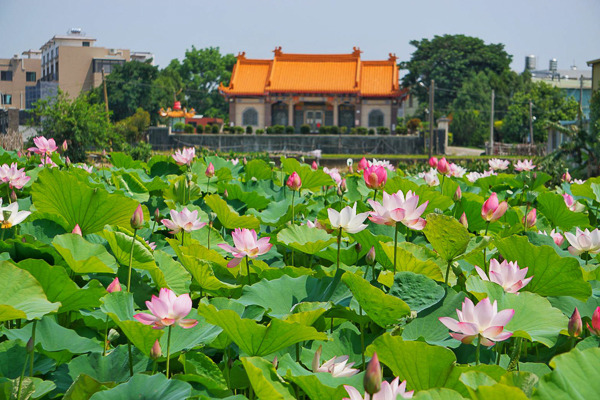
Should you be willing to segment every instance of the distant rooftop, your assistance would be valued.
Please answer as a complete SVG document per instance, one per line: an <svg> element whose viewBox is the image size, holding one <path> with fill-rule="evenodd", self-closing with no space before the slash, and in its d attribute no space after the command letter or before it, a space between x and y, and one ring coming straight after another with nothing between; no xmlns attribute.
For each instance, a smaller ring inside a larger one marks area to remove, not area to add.
<svg viewBox="0 0 600 400"><path fill-rule="evenodd" d="M54 35L52 39L51 39L40 48L42 50L51 45L57 40L82 40L94 42L98 39L92 38L94 37L87 36L85 32L78 28L71 28L66 34L62 35Z"/></svg>
<svg viewBox="0 0 600 400"><path fill-rule="evenodd" d="M544 79L552 79L554 76L554 79L579 79L582 75L586 79L591 79L592 75L591 69L579 69L575 67L570 69L558 69L554 72L550 70L531 70L532 77Z"/></svg>

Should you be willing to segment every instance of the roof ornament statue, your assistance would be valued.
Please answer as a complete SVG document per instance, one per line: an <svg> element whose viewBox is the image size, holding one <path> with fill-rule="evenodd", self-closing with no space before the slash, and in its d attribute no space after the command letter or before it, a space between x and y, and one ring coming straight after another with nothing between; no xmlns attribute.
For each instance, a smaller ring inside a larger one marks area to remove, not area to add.
<svg viewBox="0 0 600 400"><path fill-rule="evenodd" d="M279 56L281 56L283 54L282 49L282 47L280 46L276 47L275 47L274 51L273 51L276 57Z"/></svg>
<svg viewBox="0 0 600 400"><path fill-rule="evenodd" d="M165 110L161 108L158 113L160 117L167 118L192 118L196 113L193 108L188 111L187 108L182 108L180 101L175 101L172 108L170 107Z"/></svg>

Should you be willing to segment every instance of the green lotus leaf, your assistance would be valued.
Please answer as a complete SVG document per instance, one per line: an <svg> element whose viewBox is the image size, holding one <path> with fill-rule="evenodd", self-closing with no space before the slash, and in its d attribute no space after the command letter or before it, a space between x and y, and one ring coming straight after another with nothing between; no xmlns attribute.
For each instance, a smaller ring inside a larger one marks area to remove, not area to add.
<svg viewBox="0 0 600 400"><path fill-rule="evenodd" d="M136 234L136 240L133 242L133 232L121 229L120 230L104 229L101 235L108 243L112 252L119 264L125 266L129 266L130 253L133 245L132 269L133 268L151 271L158 269L152 253L150 249L140 236ZM159 282L163 285L166 285L166 282Z"/></svg>
<svg viewBox="0 0 600 400"><path fill-rule="evenodd" d="M57 236L52 240L52 244L65 260L68 266L76 273L82 274L89 273L116 273L118 268L115 260L102 245L88 242L82 237L76 234L69 233Z"/></svg>
<svg viewBox="0 0 600 400"><path fill-rule="evenodd" d="M336 242L336 239L324 230L310 227L306 225L293 225L280 231L277 235L278 242L283 243L287 246L300 251L304 253L313 255L326 248L330 245Z"/></svg>
<svg viewBox="0 0 600 400"><path fill-rule="evenodd" d="M211 358L200 352L189 352L180 356L179 361L183 366L185 374L193 375L193 381L201 384L209 390L227 390L227 383L221 371Z"/></svg>
<svg viewBox="0 0 600 400"><path fill-rule="evenodd" d="M57 312L61 304L57 302L49 302L42 286L32 274L6 261L0 261L0 321L4 321L16 319L28 319L26 320L38 319L47 314Z"/></svg>
<svg viewBox="0 0 600 400"><path fill-rule="evenodd" d="M99 232L107 225L130 227L130 219L139 203L119 193L111 193L99 186L93 186L90 182L88 173L77 168L65 172L55 168L42 170L39 174L38 179L32 187L32 200L36 210L58 216L56 220L67 232L71 232L75 225L79 225L84 235ZM144 207L144 219L148 220L148 211Z"/></svg>
<svg viewBox="0 0 600 400"><path fill-rule="evenodd" d="M100 382L97 380L82 372L74 381L66 392L62 400L81 400L90 398L94 393L114 387L117 384L113 382Z"/></svg>
<svg viewBox="0 0 600 400"><path fill-rule="evenodd" d="M558 227L565 231L567 231L574 227L579 227L583 228L589 226L590 222L586 214L578 212L574 212L568 209L562 196L558 194L546 192L541 194L537 197L538 211L544 215L549 220L553 227Z"/></svg>
<svg viewBox="0 0 600 400"><path fill-rule="evenodd" d="M413 400L464 400L465 398L459 393L453 390L445 388L435 388L427 390L423 391L420 391L413 396Z"/></svg>
<svg viewBox="0 0 600 400"><path fill-rule="evenodd" d="M428 240L432 245L434 249L445 261L449 262L465 252L470 240L469 234L466 228L454 218L445 215L432 213L427 215L427 223L423 231Z"/></svg>
<svg viewBox="0 0 600 400"><path fill-rule="evenodd" d="M26 363L27 352L26 347L26 343L19 340L7 340L0 343L0 376L12 379L19 378ZM56 361L36 351L34 353L34 374L46 374L56 368ZM28 369L29 368L30 358L27 362Z"/></svg>
<svg viewBox="0 0 600 400"><path fill-rule="evenodd" d="M393 284L390 288L388 294L399 298L406 302L412 311L419 312L434 305L444 298L445 294L444 288L431 279L426 276L407 271L395 273Z"/></svg>
<svg viewBox="0 0 600 400"><path fill-rule="evenodd" d="M295 172L299 175L302 183L302 189L309 189L318 188L324 186L329 186L333 184L332 178L321 170L312 170L311 167L305 164L300 164L295 158L284 158L282 161L282 169L288 176Z"/></svg>
<svg viewBox="0 0 600 400"><path fill-rule="evenodd" d="M260 357L240 357L254 391L259 399L288 400L296 399L293 392L292 386L288 383L283 381L275 369L272 363Z"/></svg>
<svg viewBox="0 0 600 400"><path fill-rule="evenodd" d="M388 326L396 323L402 318L410 314L410 308L403 300L386 294L359 276L346 271L342 277L342 281L349 287L352 293L367 315L377 324L384 328Z"/></svg>
<svg viewBox="0 0 600 400"><path fill-rule="evenodd" d="M441 268L437 263L432 260L427 258L421 259L407 249L409 248L420 247L410 243L406 243L404 246L398 245L396 257L397 263L396 268L398 272L405 271L423 275L437 281L442 281L444 280ZM380 243L380 247L382 251L389 260L390 269L393 269L393 262L394 252L393 243L391 244ZM390 274L389 285L390 287L394 276Z"/></svg>
<svg viewBox="0 0 600 400"><path fill-rule="evenodd" d="M228 196L228 200L237 200L241 201L246 204L247 208L252 208L260 211L266 208L270 204L271 200L263 196L258 193L249 191L244 191L238 182L234 180L234 184L230 184L224 185L224 190L227 190Z"/></svg>
<svg viewBox="0 0 600 400"><path fill-rule="evenodd" d="M162 274L164 278L155 279L155 281L163 280L167 282L167 287L172 290L178 295L188 293L192 278L185 268L180 263L176 261L168 254L160 250L155 250L153 254L159 270Z"/></svg>
<svg viewBox="0 0 600 400"><path fill-rule="evenodd" d="M578 262L573 258L559 256L551 246L533 246L525 236L512 236L495 242L499 252L507 261L517 261L520 268L528 268L527 277L534 277L523 290L529 291L544 296L571 296L585 302L592 294L590 284L584 280L582 270Z"/></svg>
<svg viewBox="0 0 600 400"><path fill-rule="evenodd" d="M229 229L241 228L258 229L260 224L258 220L252 216L247 215L241 216L231 210L227 204L219 195L213 194L204 198L205 203L216 213L219 220L223 226Z"/></svg>
<svg viewBox="0 0 600 400"><path fill-rule="evenodd" d="M179 380L169 380L162 374L149 375L141 374L135 374L129 381L113 388L95 393L89 400L104 400L127 399L162 400L177 400L189 398L192 388L190 384Z"/></svg>
<svg viewBox="0 0 600 400"><path fill-rule="evenodd" d="M254 178L258 180L266 180L271 178L272 173L272 169L269 164L265 161L261 159L254 159L249 161L245 167L245 179L247 182Z"/></svg>

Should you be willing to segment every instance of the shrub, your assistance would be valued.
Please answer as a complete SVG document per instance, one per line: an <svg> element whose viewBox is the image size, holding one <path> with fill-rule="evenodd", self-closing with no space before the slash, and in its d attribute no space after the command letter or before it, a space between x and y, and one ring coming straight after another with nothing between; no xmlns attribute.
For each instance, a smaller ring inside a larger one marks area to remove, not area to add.
<svg viewBox="0 0 600 400"><path fill-rule="evenodd" d="M235 128L235 133L238 134L243 134L245 130L244 129L243 127L237 126Z"/></svg>
<svg viewBox="0 0 600 400"><path fill-rule="evenodd" d="M307 134L311 132L311 127L309 125L305 124L302 124L300 128L300 132L303 134Z"/></svg>
<svg viewBox="0 0 600 400"><path fill-rule="evenodd" d="M358 131L356 127L352 127L350 130L350 135L357 135L358 133Z"/></svg>
<svg viewBox="0 0 600 400"><path fill-rule="evenodd" d="M369 130L365 127L357 127L356 130L357 134L362 135L367 135L368 131Z"/></svg>
<svg viewBox="0 0 600 400"><path fill-rule="evenodd" d="M270 126L266 128L266 133L269 134L273 134L274 132L274 131L273 127Z"/></svg>
<svg viewBox="0 0 600 400"><path fill-rule="evenodd" d="M184 128L184 132L190 134L194 133L195 129L193 125L189 124L185 124Z"/></svg>
<svg viewBox="0 0 600 400"><path fill-rule="evenodd" d="M330 129L330 133L332 134L336 134L336 135L340 133L340 128L337 126L331 126Z"/></svg>
<svg viewBox="0 0 600 400"><path fill-rule="evenodd" d="M395 130L398 135L405 135L408 133L408 129L407 129L406 125L402 124L398 124L396 127L396 130Z"/></svg>
<svg viewBox="0 0 600 400"><path fill-rule="evenodd" d="M452 145L453 141L453 135L450 131L448 134L448 145Z"/></svg>
<svg viewBox="0 0 600 400"><path fill-rule="evenodd" d="M389 135L390 133L390 129L386 127L378 127L377 129L377 133L380 135Z"/></svg>
<svg viewBox="0 0 600 400"><path fill-rule="evenodd" d="M285 127L285 133L288 134L294 134L295 132L295 130L293 126L289 126L289 125Z"/></svg>
<svg viewBox="0 0 600 400"><path fill-rule="evenodd" d="M245 130L247 134L251 134L253 133L253 129L252 126L247 126Z"/></svg>
<svg viewBox="0 0 600 400"><path fill-rule="evenodd" d="M196 128L196 133L202 134L203 132L204 134L204 127L202 125L198 125Z"/></svg>
<svg viewBox="0 0 600 400"><path fill-rule="evenodd" d="M348 132L348 127L344 126L340 127L342 128L338 128L340 129L340 133L343 134L347 134Z"/></svg>
<svg viewBox="0 0 600 400"><path fill-rule="evenodd" d="M273 125L274 133L277 134L283 134L285 131L285 127L282 125L275 125L274 127Z"/></svg>
<svg viewBox="0 0 600 400"><path fill-rule="evenodd" d="M368 128L368 135L375 135L375 130L374 128L370 128L369 130Z"/></svg>
<svg viewBox="0 0 600 400"><path fill-rule="evenodd" d="M262 129L257 129L256 132L257 135L261 135L265 133L266 132Z"/></svg>
<svg viewBox="0 0 600 400"><path fill-rule="evenodd" d="M143 142L138 142L137 146L132 148L129 152L129 155L135 160L139 160L147 162L152 155L152 147L149 143Z"/></svg>
<svg viewBox="0 0 600 400"><path fill-rule="evenodd" d="M414 119L410 119L407 124L407 128L412 131L414 131L418 129L421 125L422 121L418 118L412 118Z"/></svg>
<svg viewBox="0 0 600 400"><path fill-rule="evenodd" d="M216 124L214 125L212 125L211 131L214 135L215 134L219 133L220 129L218 125Z"/></svg>
<svg viewBox="0 0 600 400"><path fill-rule="evenodd" d="M176 132L184 132L185 126L186 125L182 122L178 122L173 125L173 131Z"/></svg>
<svg viewBox="0 0 600 400"><path fill-rule="evenodd" d="M331 127L329 126L321 126L320 125L318 133L323 135L330 134L331 132Z"/></svg>

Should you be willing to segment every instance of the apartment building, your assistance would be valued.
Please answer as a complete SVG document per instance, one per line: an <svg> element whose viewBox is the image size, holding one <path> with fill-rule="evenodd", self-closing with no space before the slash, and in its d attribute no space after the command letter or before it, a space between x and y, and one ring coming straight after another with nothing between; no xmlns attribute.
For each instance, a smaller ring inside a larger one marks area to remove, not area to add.
<svg viewBox="0 0 600 400"><path fill-rule="evenodd" d="M26 95L26 88L30 86L35 86L37 81L41 75L41 51L37 50L30 50L23 52L20 57L17 53L12 58L6 59L0 59L0 108L4 109L13 108L17 108L21 109L25 107Z"/></svg>

